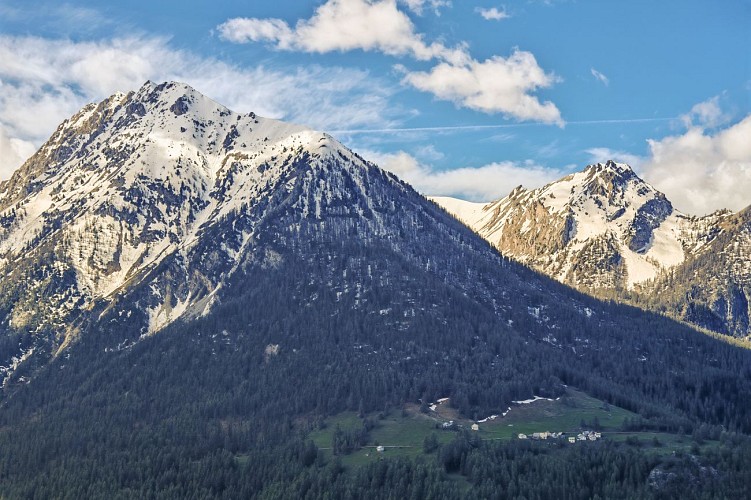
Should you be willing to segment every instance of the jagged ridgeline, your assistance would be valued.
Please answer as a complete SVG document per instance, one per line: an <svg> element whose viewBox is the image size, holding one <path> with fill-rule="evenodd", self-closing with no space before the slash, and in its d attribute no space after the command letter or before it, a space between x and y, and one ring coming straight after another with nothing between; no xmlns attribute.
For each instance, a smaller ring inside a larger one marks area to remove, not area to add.
<svg viewBox="0 0 751 500"><path fill-rule="evenodd" d="M748 222L748 209L736 214L723 210L702 217L688 216L675 209L665 195L638 177L628 165L610 162L587 166L584 170L534 190L517 187L506 197L484 205L440 196L433 199L469 226L503 253L579 290L602 298L622 300L682 319L717 332L742 338L751 335L749 324L751 288L751 235Z"/></svg>
<svg viewBox="0 0 751 500"><path fill-rule="evenodd" d="M370 414L447 396L460 416L477 419L505 410L512 400L562 395L567 384L642 415L646 428L689 432L703 425L733 431L751 432L751 353L708 337L663 317L588 297L505 258L472 231L392 175L359 157L328 135L278 121L229 111L182 83L146 84L136 92L116 95L64 122L50 139L2 188L0 323L2 327L3 400L0 409L0 493L14 497L54 495L62 486L80 496L185 496L283 495L265 487L294 483L311 463L301 441L317 420L347 410ZM239 472L236 456L250 457L253 474Z"/></svg>

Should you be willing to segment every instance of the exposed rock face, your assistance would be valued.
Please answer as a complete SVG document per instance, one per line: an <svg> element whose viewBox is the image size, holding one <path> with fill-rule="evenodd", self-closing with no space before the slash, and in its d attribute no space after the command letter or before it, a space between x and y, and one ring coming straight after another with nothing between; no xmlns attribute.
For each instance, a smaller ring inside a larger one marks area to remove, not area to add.
<svg viewBox="0 0 751 500"><path fill-rule="evenodd" d="M692 454L686 457L680 458L675 458L654 468L650 473L648 477L648 482L649 486L667 497L678 495L685 494L687 488L696 487L700 485L719 478L720 474L714 467L706 466L702 465L698 458Z"/></svg>
<svg viewBox="0 0 751 500"><path fill-rule="evenodd" d="M170 106L170 110L177 116L183 115L188 112L189 108L189 99L185 96L181 96L176 100L172 106Z"/></svg>
<svg viewBox="0 0 751 500"><path fill-rule="evenodd" d="M527 190L519 186L507 197L480 207L464 217L464 221L503 253L529 265L563 282L590 292L610 293L614 290L632 288L636 284L655 277L664 266L680 263L685 257L679 234L685 217L675 211L665 196L641 180L629 166L610 162L591 165L584 170L536 190Z"/></svg>
<svg viewBox="0 0 751 500"><path fill-rule="evenodd" d="M687 233L687 246L689 256L684 263L668 270L641 290L641 301L654 307L658 302L680 317L705 328L738 337L746 337L751 335L750 321L751 309L749 305L751 294L751 212L748 208L735 214L725 211L716 213L701 219L692 219L697 229Z"/></svg>
<svg viewBox="0 0 751 500"><path fill-rule="evenodd" d="M665 220L673 211L672 205L660 192L660 196L649 200L642 205L638 210L630 225L630 230L626 240L629 249L635 252L642 254L647 251L652 240L654 230L658 229Z"/></svg>
<svg viewBox="0 0 751 500"><path fill-rule="evenodd" d="M70 343L95 311L100 314L117 304L123 296L138 290L138 311L125 311L139 335L152 333L184 314L200 314L207 309L224 273L231 271L235 256L251 238L252 227L245 223L215 237L220 246L197 254L198 242L212 224L245 211L289 179L294 158L306 155L322 158L343 147L329 137L300 126L234 113L181 83L147 84L136 92L116 94L98 104L90 104L60 125L48 141L7 181L0 184L0 270L6 278L0 287L0 322L21 339L13 346L0 346L0 384L10 369L9 359L45 359Z"/></svg>
<svg viewBox="0 0 751 500"><path fill-rule="evenodd" d="M536 190L516 188L505 198L486 204L469 203L449 198L435 198L436 202L461 219L505 255L527 264L562 282L592 294L631 301L643 306L662 311L715 331L743 337L751 334L749 326L749 303L751 244L747 210L738 214L722 211L702 217L690 217L676 211L666 196L642 180L627 165L610 162L592 165L583 170Z"/></svg>
<svg viewBox="0 0 751 500"><path fill-rule="evenodd" d="M457 296L469 309L478 308L502 326L535 324L535 331L549 331L573 314L591 321L578 294L562 297L549 280L502 258L469 230L398 179L360 157L328 135L295 125L230 111L183 84L146 84L135 93L118 95L86 108L62 125L44 147L0 189L0 272L7 278L0 283L0 385L13 387L79 342L100 351L124 351L179 320L208 318L244 290L248 301L277 284L249 285L249 276L284 276L281 294L298 307L315 307L322 295L330 308L321 318L324 329L341 301L341 328L347 328L355 310L376 313L385 335L400 335L415 325L442 325ZM528 307L546 310L541 319L529 317ZM593 323L603 315L601 309L591 315Z"/></svg>

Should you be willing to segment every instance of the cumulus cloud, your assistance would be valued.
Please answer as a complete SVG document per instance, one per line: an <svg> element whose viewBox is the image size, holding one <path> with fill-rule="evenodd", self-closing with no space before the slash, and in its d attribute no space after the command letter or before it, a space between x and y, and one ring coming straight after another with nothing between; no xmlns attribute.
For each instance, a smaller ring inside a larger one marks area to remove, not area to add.
<svg viewBox="0 0 751 500"><path fill-rule="evenodd" d="M2 169L0 176L6 177L11 168L19 167L30 143L38 145L47 138L59 123L89 102L100 100L116 91L137 89L148 79L157 81L174 80L182 81L233 109L241 112L254 111L260 115L303 123L322 130L373 126L388 127L396 124L401 111L388 105L389 97L397 90L363 70L313 66L288 70L268 68L262 66L246 69L170 47L166 39L133 37L85 42L27 37L0 36L0 121L3 125Z"/></svg>
<svg viewBox="0 0 751 500"><path fill-rule="evenodd" d="M540 102L538 98L529 93L537 89L549 87L558 80L557 76L546 72L538 65L534 55L529 52L516 50L507 58L495 56L482 62L471 60L464 64L440 63L427 72L414 72L406 74L403 81L421 90L433 93L439 99L451 101L458 105L487 113L500 113L523 120L532 120L563 125L563 120L557 107L550 101Z"/></svg>
<svg viewBox="0 0 751 500"><path fill-rule="evenodd" d="M591 73L595 79L599 81L605 85L605 86L609 86L609 78L605 75L594 68L591 68Z"/></svg>
<svg viewBox="0 0 751 500"><path fill-rule="evenodd" d="M684 125L687 127L697 126L707 128L714 128L727 123L731 117L722 111L719 101L721 96L715 96L707 100L693 106L689 113L684 114L680 118Z"/></svg>
<svg viewBox="0 0 751 500"><path fill-rule="evenodd" d="M449 170L439 170L420 161L414 156L404 151L386 154L373 151L360 151L362 156L409 183L418 191L426 195L445 196L452 196L474 201L490 201L507 195L515 187L521 184L529 188L539 187L562 177L568 173L560 169L551 169L529 162L522 163L506 162L493 163L478 167L465 167Z"/></svg>
<svg viewBox="0 0 751 500"><path fill-rule="evenodd" d="M546 73L538 64L533 54L516 49L508 58L495 56L481 62L472 58L465 42L451 48L439 42L427 43L405 12L400 10L396 0L328 0L317 8L312 17L298 20L294 28L281 19L232 18L217 27L221 38L235 43L267 42L279 50L291 50L314 53L357 50L374 51L393 56L408 56L421 61L436 60L441 61L428 72L418 71L412 72L401 64L396 67L405 75L402 81L418 90L431 93L439 99L453 102L457 105L489 113L501 113L510 118L562 125L563 121L557 107L550 101L542 102L532 94L535 90L552 86L559 79L551 73ZM424 5L438 6L446 2L418 0L401 0L409 9L420 12ZM495 8L484 13L496 19L508 14Z"/></svg>
<svg viewBox="0 0 751 500"><path fill-rule="evenodd" d="M734 124L728 125L729 115L724 112L719 102L721 96L716 96L692 107L688 113L680 116L680 122L687 127L683 133L647 141L649 150L647 154L642 156L603 147L586 149L592 162L603 162L609 159L630 164L639 175L665 194L679 210L691 215L704 215L719 209L739 210L751 205L751 133L751 114Z"/></svg>
<svg viewBox="0 0 751 500"><path fill-rule="evenodd" d="M36 148L33 143L15 138L11 138L8 134L4 126L0 123L0 179L5 179L9 177L15 169L19 166L35 152Z"/></svg>
<svg viewBox="0 0 751 500"><path fill-rule="evenodd" d="M639 171L645 159L643 157L628 152L616 150L604 147L598 147L587 149L586 152L590 157L589 161L591 164L598 163L605 163L609 160L612 160L618 163L625 163L632 167L635 171Z"/></svg>
<svg viewBox="0 0 751 500"><path fill-rule="evenodd" d="M475 10L486 20L501 20L506 19L511 17L504 8L499 10L497 7L487 8L481 8L479 7Z"/></svg>
<svg viewBox="0 0 751 500"><path fill-rule="evenodd" d="M692 126L682 135L671 136L658 140L649 140L650 156L645 162L642 168L643 177L666 194L678 209L693 215L703 215L721 208L739 210L751 204L751 134L751 114L739 122L712 134L701 126ZM691 110L698 119L706 124L716 123L717 115L709 106Z"/></svg>
<svg viewBox="0 0 751 500"><path fill-rule="evenodd" d="M395 0L329 0L318 7L311 19L300 19L293 28L281 19L233 18L218 26L220 38L237 43L266 41L273 44L277 49L319 53L356 50L377 51L390 55L410 55L419 60L428 60L436 57L453 58L460 54L440 43L426 44L408 16L398 8ZM424 2L412 1L409 7L421 9Z"/></svg>

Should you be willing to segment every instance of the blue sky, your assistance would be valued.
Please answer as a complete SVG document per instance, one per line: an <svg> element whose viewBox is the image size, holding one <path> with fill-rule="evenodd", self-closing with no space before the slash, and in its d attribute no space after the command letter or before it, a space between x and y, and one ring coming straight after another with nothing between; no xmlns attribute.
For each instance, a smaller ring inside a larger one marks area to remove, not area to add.
<svg viewBox="0 0 751 500"><path fill-rule="evenodd" d="M668 0L657 2L549 1L341 0L255 2L225 1L82 1L60 2L0 0L0 176L5 178L50 135L58 123L89 101L99 100L117 90L134 90L146 80L180 80L235 110L295 121L333 133L345 144L400 175L422 192L484 201L505 195L518 183L534 188L598 160L626 161L687 213L702 214L725 206L737 210L751 203L751 1Z"/></svg>

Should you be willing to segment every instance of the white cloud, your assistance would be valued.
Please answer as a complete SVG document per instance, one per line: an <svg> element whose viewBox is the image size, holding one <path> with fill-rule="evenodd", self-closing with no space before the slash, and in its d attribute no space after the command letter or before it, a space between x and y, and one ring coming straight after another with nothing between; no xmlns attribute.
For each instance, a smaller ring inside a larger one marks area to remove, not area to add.
<svg viewBox="0 0 751 500"><path fill-rule="evenodd" d="M148 79L157 81L176 80L187 83L232 109L306 124L321 130L377 126L388 127L396 125L403 112L389 105L389 97L397 90L363 70L313 66L288 70L271 69L262 66L246 69L170 47L165 39L135 37L87 42L29 37L0 36L0 121L3 125L3 142L0 178L5 178L11 170L20 166L32 143L37 146L47 138L61 121L72 115L86 103L100 100L116 91L136 90Z"/></svg>
<svg viewBox="0 0 751 500"><path fill-rule="evenodd" d="M84 33L89 34L102 29L111 30L114 22L95 9L77 6L66 3L60 3L56 5L48 1L43 8L29 8L28 2L6 2L0 5L0 19L12 23L44 30L45 32L79 36Z"/></svg>
<svg viewBox="0 0 751 500"><path fill-rule="evenodd" d="M21 140L16 138L12 138L8 135L5 127L0 123L0 179L5 179L9 177L15 169L19 166L36 151L36 147L30 142Z"/></svg>
<svg viewBox="0 0 751 500"><path fill-rule="evenodd" d="M439 43L426 44L420 34L416 33L414 24L405 13L399 10L395 0L329 0L318 7L311 19L300 19L292 29L285 21L278 19L238 18L230 19L217 27L221 38L237 43L265 41L274 44L277 49L321 53L356 50L377 51L390 55L410 55L419 60L428 60L437 57L449 58L464 57L461 50L452 50ZM424 2L408 2L411 8L421 8Z"/></svg>
<svg viewBox="0 0 751 500"><path fill-rule="evenodd" d="M531 120L562 125L563 121L557 107L550 101L540 102L538 98L529 93L537 89L549 87L558 80L555 75L547 73L538 65L534 55L529 52L516 50L507 58L495 56L482 62L471 60L464 64L440 63L427 72L414 72L406 74L403 81L420 90L432 93L439 99L451 101L458 105L488 113L502 113L508 116L524 120Z"/></svg>
<svg viewBox="0 0 751 500"><path fill-rule="evenodd" d="M689 113L684 114L680 118L684 125L687 127L697 126L707 128L714 128L727 123L731 117L723 112L719 103L720 96L715 96L705 101L697 104L693 106Z"/></svg>
<svg viewBox="0 0 751 500"><path fill-rule="evenodd" d="M277 43L280 48L291 49L294 39L294 35L291 28L285 21L278 19L238 18L233 18L218 26L220 37L228 41L236 43L256 42L263 41Z"/></svg>
<svg viewBox="0 0 751 500"><path fill-rule="evenodd" d="M428 144L421 146L417 147L415 151L415 156L421 159L431 161L436 161L441 160L445 158L445 156L442 152L437 150L433 144Z"/></svg>
<svg viewBox="0 0 751 500"><path fill-rule="evenodd" d="M404 4L413 12L418 15L422 15L424 11L424 7L427 6L433 9L433 10L436 15L440 15L440 7L446 7L451 6L451 2L448 0L398 0Z"/></svg>
<svg viewBox="0 0 751 500"><path fill-rule="evenodd" d="M465 167L449 170L438 170L421 162L411 154L403 151L385 154L373 151L360 151L363 157L392 172L410 184L422 194L452 196L475 201L490 201L507 195L515 187L521 184L529 188L536 188L564 176L568 173L560 169L551 169L529 162L521 164L510 162L499 162L477 167Z"/></svg>
<svg viewBox="0 0 751 500"><path fill-rule="evenodd" d="M698 126L692 126L684 134L648 141L651 155L642 166L643 177L665 193L678 209L693 215L702 215L721 208L739 210L751 204L751 128L751 114L737 123L713 134ZM696 117L708 124L716 122L716 115L712 112L702 114L701 108L695 112Z"/></svg>
<svg viewBox="0 0 751 500"><path fill-rule="evenodd" d="M604 147L589 148L585 151L590 155L590 163L605 163L609 160L612 160L618 163L625 163L632 167L636 171L640 171L641 168L645 160L645 158L628 152L615 150Z"/></svg>
<svg viewBox="0 0 751 500"><path fill-rule="evenodd" d="M595 79L596 79L602 83L606 86L609 86L609 78L605 75L594 68L591 68L591 73Z"/></svg>
<svg viewBox="0 0 751 500"><path fill-rule="evenodd" d="M500 20L507 19L511 17L508 13L505 8L499 10L497 7L487 8L481 8L479 7L475 9L485 20Z"/></svg>
<svg viewBox="0 0 751 500"><path fill-rule="evenodd" d="M279 19L239 18L230 19L217 27L221 38L236 43L269 41L276 49L318 53L356 50L375 51L394 56L410 56L420 61L435 60L441 61L428 72L412 72L400 64L394 69L405 74L402 82L422 91L431 93L439 99L453 101L456 105L489 113L502 113L508 117L563 125L558 107L549 101L542 103L531 93L538 89L552 86L559 79L541 69L530 52L516 50L507 58L495 56L482 62L473 59L469 53L465 41L452 48L438 42L426 43L408 16L398 8L397 0L328 0L317 8L312 17L298 20L294 27ZM446 2L419 0L401 0L412 10L421 11L422 7L429 4L435 8ZM496 18L507 14L496 9L489 9L487 14Z"/></svg>

